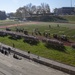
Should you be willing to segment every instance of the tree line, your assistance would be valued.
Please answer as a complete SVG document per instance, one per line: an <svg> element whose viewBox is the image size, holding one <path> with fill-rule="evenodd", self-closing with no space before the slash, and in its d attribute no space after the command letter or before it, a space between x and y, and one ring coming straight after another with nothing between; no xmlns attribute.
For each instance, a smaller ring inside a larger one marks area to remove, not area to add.
<svg viewBox="0 0 75 75"><path fill-rule="evenodd" d="M40 3L42 4L38 6L34 5L32 5L31 3L27 5L22 7L18 8L15 14L17 16L15 17L22 18L23 18L31 16L34 14L38 14L36 15L40 14L44 14L43 15L47 13L50 13L50 8L48 4L42 3Z"/></svg>
<svg viewBox="0 0 75 75"><path fill-rule="evenodd" d="M10 17L15 17L19 19L23 19L27 17L32 17L32 15L41 15L50 14L50 8L49 4L43 3L42 3L38 6L34 5L30 3L31 4L24 5L26 6L20 7L18 8L15 13L11 13L10 12L9 17L12 16Z"/></svg>
<svg viewBox="0 0 75 75"><path fill-rule="evenodd" d="M41 16L42 14L41 18L42 16L44 17L45 15L45 18L47 14L47 17L49 13L50 15L50 8L49 4L43 3L41 3L41 4L37 6L30 3L31 4L24 5L26 6L20 7L18 8L15 13L11 12L13 13L8 13L7 15L5 11L0 11L0 20L3 20L7 18L7 17L10 18L16 18L20 20L26 19L31 20L37 19L35 20L40 19L40 14ZM44 18L42 18L42 19L43 19Z"/></svg>
<svg viewBox="0 0 75 75"><path fill-rule="evenodd" d="M2 20L6 19L7 15L6 17L6 12L4 11L0 11L0 20Z"/></svg>

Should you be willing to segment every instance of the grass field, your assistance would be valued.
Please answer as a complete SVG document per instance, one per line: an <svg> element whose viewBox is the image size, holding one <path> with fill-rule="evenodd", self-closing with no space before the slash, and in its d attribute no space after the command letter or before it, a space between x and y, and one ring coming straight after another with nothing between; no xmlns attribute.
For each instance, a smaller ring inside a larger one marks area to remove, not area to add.
<svg viewBox="0 0 75 75"><path fill-rule="evenodd" d="M14 24L18 24L19 22L18 21L10 20L0 20L0 26L5 26Z"/></svg>
<svg viewBox="0 0 75 75"><path fill-rule="evenodd" d="M72 40L73 38L73 40L75 39L71 36L75 36L75 24L65 23L57 23L43 22L32 22L34 23L31 22L27 23L27 22L22 26L18 26L20 25L16 26L21 29L28 30L29 34L31 34L34 29L38 28L38 29L43 35L43 32L49 32L51 36L51 38L54 33L55 33L59 35L66 35ZM10 28L13 30L15 30L15 27ZM51 27L52 28L49 28L49 24ZM59 27L56 26L59 24Z"/></svg>
<svg viewBox="0 0 75 75"><path fill-rule="evenodd" d="M51 49L44 46L44 43L40 42L39 44L35 45L31 45L27 43L24 43L23 40L24 39L16 40L9 39L9 36L6 37L0 37L0 42L1 42L8 45L12 46L13 42L14 43L16 48L26 51L30 51L32 53L46 58L54 60L60 62L74 66L75 66L75 49L70 48L72 47L66 46L66 48L65 52L60 51L55 49ZM42 34L45 30L45 32L50 32L51 36L53 33L56 33L60 35L60 34L64 34L70 36L68 37L73 36L75 35L75 31L74 27L75 29L75 24L65 23L57 23L43 22L25 22L25 24L24 22L22 26L17 25L19 26L17 27L23 29L24 27L24 29L29 31L30 34L35 28L38 28L40 32L41 30ZM12 30L15 30L15 27L11 27ZM59 24L59 27L57 27L57 24ZM49 28L49 25L51 25L51 28ZM74 38L71 39L74 39L75 40Z"/></svg>

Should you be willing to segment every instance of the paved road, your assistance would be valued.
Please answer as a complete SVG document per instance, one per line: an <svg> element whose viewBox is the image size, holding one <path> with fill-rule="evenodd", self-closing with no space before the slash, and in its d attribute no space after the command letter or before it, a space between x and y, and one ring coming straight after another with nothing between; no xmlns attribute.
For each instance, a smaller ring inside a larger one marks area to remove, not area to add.
<svg viewBox="0 0 75 75"><path fill-rule="evenodd" d="M0 53L0 75L70 75L63 72L50 68L43 65L41 65L30 60L23 58L21 59L23 60L18 60L14 58L13 58L12 54L8 56L4 55L5 54Z"/></svg>

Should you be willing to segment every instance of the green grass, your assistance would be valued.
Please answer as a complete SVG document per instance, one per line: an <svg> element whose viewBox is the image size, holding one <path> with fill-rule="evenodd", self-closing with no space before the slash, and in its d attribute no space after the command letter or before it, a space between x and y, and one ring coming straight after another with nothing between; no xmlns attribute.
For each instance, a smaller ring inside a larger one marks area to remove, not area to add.
<svg viewBox="0 0 75 75"><path fill-rule="evenodd" d="M20 23L18 21L8 20L0 20L0 26L4 26L9 25L16 24Z"/></svg>
<svg viewBox="0 0 75 75"><path fill-rule="evenodd" d="M64 52L57 50L53 49L49 49L44 46L44 43L41 42L37 45L31 45L27 43L25 43L24 44L23 39L19 40L12 40L7 37L0 37L0 42L1 42L8 45L12 46L13 42L15 45L15 47L24 51L29 51L34 54L44 57L50 59L60 62L74 66L75 66L75 50L74 50L70 47L66 47L66 51Z"/></svg>
<svg viewBox="0 0 75 75"><path fill-rule="evenodd" d="M29 34L31 34L34 29L37 28L38 28L38 29L43 35L43 32L49 32L51 36L51 38L53 34L57 33L59 35L67 35L69 38L70 36L71 41L73 39L74 41L74 38L71 38L71 36L75 36L75 28L74 30L75 24L68 24L60 23L62 24L59 23L59 27L57 27L57 25L58 23L45 23L47 24L43 23L45 24L41 23L43 24L33 24L29 25L19 26L17 27L23 29L28 30ZM10 28L13 30L15 30L15 27ZM49 25L51 25L51 28L49 28Z"/></svg>
<svg viewBox="0 0 75 75"><path fill-rule="evenodd" d="M71 23L75 23L75 15L68 15L64 16L60 16L67 20Z"/></svg>
<svg viewBox="0 0 75 75"><path fill-rule="evenodd" d="M44 46L44 43L41 42L37 45L31 45L27 43L25 43L24 44L23 39L19 40L15 41L17 40L12 40L7 37L0 37L0 42L1 42L8 45L12 46L14 42L16 48L20 49L24 51L31 51L31 53L44 57L50 59L60 62L74 66L75 66L75 50L70 47L66 46L66 51L64 52L62 52L58 50L53 49L49 49ZM72 38L71 39L75 40L75 38L73 38L70 36L74 36L75 34L75 27L74 29L75 25L75 24L65 23L57 23L43 22L35 23L33 24L32 22L28 23L26 21L24 26L19 26L17 27L23 29L24 27L24 29L29 31L30 35L32 31L36 28L38 28L40 32L41 30L42 34L45 30L45 32L50 32L51 36L55 33L59 34L60 35L64 34L70 37ZM15 27L10 28L13 30L15 30ZM57 24L61 25L59 26L61 27L57 27ZM49 25L51 25L51 28L49 28Z"/></svg>

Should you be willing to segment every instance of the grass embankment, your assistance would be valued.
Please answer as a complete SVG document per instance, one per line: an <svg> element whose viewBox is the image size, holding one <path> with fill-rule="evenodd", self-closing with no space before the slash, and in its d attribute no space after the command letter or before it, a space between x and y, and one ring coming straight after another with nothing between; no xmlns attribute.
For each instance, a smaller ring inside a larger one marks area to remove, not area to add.
<svg viewBox="0 0 75 75"><path fill-rule="evenodd" d="M65 52L62 52L58 50L53 49L49 49L45 47L43 43L41 41L39 44L35 45L31 45L27 43L25 43L24 44L23 39L19 40L12 40L7 37L0 37L0 42L4 43L8 45L12 46L13 42L14 43L16 48L26 51L30 51L32 53L46 58L55 60L60 62L74 66L75 66L75 50L70 47L67 46ZM51 38L53 34L56 33L59 35L62 34L64 34L70 37L70 36L74 36L75 34L75 30L73 29L75 26L75 24L71 24L67 23L69 24L64 23L48 23L42 22L44 23L40 23L32 24L30 22L28 26L28 24L26 25L25 23L25 26L19 26L17 27L22 29L23 27L26 31L27 29L30 34L31 34L32 31L36 28L38 28L39 31L41 31L41 33L46 32L50 32ZM57 24L59 24L60 27L57 27ZM49 28L49 25L51 25L51 28ZM15 26L14 28L11 29L15 30ZM74 38L71 39L74 39L75 40Z"/></svg>
<svg viewBox="0 0 75 75"><path fill-rule="evenodd" d="M27 43L25 43L24 44L23 39L19 40L14 40L10 39L7 37L0 37L0 42L1 42L8 45L12 46L13 42L15 45L15 47L24 51L30 51L32 53L46 58L55 60L60 62L74 66L75 66L75 50L74 50L70 47L66 47L66 48L65 52L64 52L57 50L53 49L49 49L44 46L44 43L40 42L39 44L35 45L31 45Z"/></svg>
<svg viewBox="0 0 75 75"><path fill-rule="evenodd" d="M61 17L67 20L67 21L71 23L75 23L75 15L65 15L67 16L63 16Z"/></svg>
<svg viewBox="0 0 75 75"><path fill-rule="evenodd" d="M55 22L58 23L56 22L63 23L75 23L75 15L56 15L58 16L54 15L46 15L42 16L43 15L39 16L35 16L29 17L26 19L32 21L37 21L50 22Z"/></svg>

